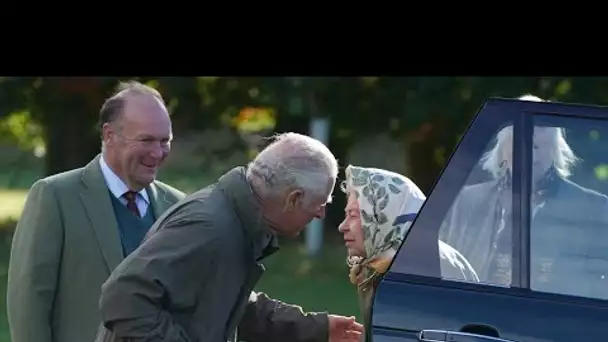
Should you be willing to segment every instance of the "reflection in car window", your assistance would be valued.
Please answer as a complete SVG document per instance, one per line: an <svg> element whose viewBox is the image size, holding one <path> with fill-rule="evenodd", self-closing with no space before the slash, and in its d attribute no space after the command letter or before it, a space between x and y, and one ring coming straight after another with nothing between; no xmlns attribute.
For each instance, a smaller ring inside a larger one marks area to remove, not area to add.
<svg viewBox="0 0 608 342"><path fill-rule="evenodd" d="M511 241L512 231L512 192L511 188L512 178L511 168L512 162L512 126L508 126L496 133L476 167L472 171L449 211L440 228L439 238L462 254L476 272L480 282L497 285L507 286L511 284L512 245ZM443 279L448 279L442 272Z"/></svg>
<svg viewBox="0 0 608 342"><path fill-rule="evenodd" d="M576 118L536 116L534 120L535 128L532 170L532 191L530 199L530 282L532 290L594 298L608 299L608 198L605 194L608 190L608 153L608 122Z"/></svg>

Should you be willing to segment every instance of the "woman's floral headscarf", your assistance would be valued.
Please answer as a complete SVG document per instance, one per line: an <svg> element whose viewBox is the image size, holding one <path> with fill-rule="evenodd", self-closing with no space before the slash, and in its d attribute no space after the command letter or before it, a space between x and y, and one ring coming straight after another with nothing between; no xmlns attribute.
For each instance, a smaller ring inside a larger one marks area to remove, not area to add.
<svg viewBox="0 0 608 342"><path fill-rule="evenodd" d="M347 194L354 192L358 200L360 210L361 224L364 236L365 257L350 257L346 260L351 269L350 277L352 282L359 285L376 272L385 272L410 227L412 222L426 198L420 189L408 178L390 171L374 168L366 168L349 165L345 170L346 178L341 185L342 190Z"/></svg>

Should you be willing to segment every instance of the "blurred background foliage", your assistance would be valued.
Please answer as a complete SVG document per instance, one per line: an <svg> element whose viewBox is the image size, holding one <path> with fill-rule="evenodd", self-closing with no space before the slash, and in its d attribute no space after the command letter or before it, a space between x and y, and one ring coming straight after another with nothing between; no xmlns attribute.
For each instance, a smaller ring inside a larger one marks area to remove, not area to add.
<svg viewBox="0 0 608 342"><path fill-rule="evenodd" d="M608 104L608 78L602 77L261 77L134 77L0 77L0 196L2 203L0 212L0 290L3 291L12 229L19 216L28 187L38 178L85 165L99 152L98 110L120 80L136 79L158 89L164 97L172 117L175 138L173 149L159 178L185 191L191 192L214 181L217 176L235 166L245 164L265 143L265 137L277 132L292 131L309 134L310 121L317 117L326 118L330 125L328 144L343 167L349 163L387 168L408 175L427 193L474 115L488 97L517 97L528 92L553 101ZM358 314L354 288L348 283L344 249L336 230L343 214L344 197L338 193L325 221L326 242L321 259L306 259L300 241L291 242L281 256L269 261L269 271L259 286L284 300L299 302L312 311L326 309L345 314ZM595 167L595 176L598 182L608 182L608 161ZM0 341L8 341L8 335L2 309L0 313ZM589 131L589 139L606 139L597 132ZM319 281L328 291L318 291ZM1 296L0 309L5 303Z"/></svg>

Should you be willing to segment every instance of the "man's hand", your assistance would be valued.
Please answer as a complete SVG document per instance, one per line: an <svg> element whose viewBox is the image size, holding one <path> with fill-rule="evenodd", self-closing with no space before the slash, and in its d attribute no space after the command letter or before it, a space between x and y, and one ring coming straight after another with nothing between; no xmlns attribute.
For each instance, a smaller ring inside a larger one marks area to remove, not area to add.
<svg viewBox="0 0 608 342"><path fill-rule="evenodd" d="M355 317L348 317L333 315L328 315L329 323L329 342L359 342L363 333L363 326L355 321Z"/></svg>

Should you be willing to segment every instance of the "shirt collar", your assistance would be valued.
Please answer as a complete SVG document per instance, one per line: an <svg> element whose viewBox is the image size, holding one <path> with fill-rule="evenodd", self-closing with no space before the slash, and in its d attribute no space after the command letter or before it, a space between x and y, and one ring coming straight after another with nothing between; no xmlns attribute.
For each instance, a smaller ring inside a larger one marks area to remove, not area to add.
<svg viewBox="0 0 608 342"><path fill-rule="evenodd" d="M101 170L105 180L107 186L112 193L116 198L121 198L125 192L129 191L128 187L122 179L113 172L104 159L103 154L100 159L100 164ZM149 204L149 199L145 189L143 189L137 193Z"/></svg>

